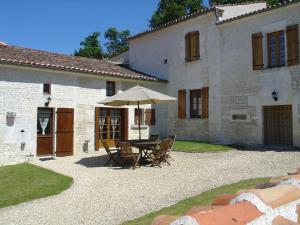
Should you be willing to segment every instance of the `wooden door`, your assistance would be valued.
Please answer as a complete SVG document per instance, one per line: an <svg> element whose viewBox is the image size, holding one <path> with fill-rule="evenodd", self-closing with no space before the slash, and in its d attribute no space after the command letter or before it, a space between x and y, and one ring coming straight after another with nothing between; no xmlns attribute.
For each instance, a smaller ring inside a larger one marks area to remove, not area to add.
<svg viewBox="0 0 300 225"><path fill-rule="evenodd" d="M264 141L266 145L271 146L293 146L293 138L292 115L292 106L290 105L283 105L281 106L265 106L264 109Z"/></svg>
<svg viewBox="0 0 300 225"><path fill-rule="evenodd" d="M101 108L96 108L95 117L95 146L96 150L98 150L103 147L101 141L102 140L106 141L109 147L114 147L115 145L115 140L127 140L128 138L128 109Z"/></svg>
<svg viewBox="0 0 300 225"><path fill-rule="evenodd" d="M57 121L56 142L56 155L59 156L64 156L73 155L74 124L74 109L64 108L58 108L57 111Z"/></svg>
<svg viewBox="0 0 300 225"><path fill-rule="evenodd" d="M53 109L49 108L38 108L37 115L37 154L38 156L47 155L52 155L53 153Z"/></svg>

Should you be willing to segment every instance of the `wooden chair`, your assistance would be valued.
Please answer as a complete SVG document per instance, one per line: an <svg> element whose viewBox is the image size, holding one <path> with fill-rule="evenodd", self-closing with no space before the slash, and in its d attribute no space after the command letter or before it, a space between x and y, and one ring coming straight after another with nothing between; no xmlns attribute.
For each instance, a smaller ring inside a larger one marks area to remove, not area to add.
<svg viewBox="0 0 300 225"><path fill-rule="evenodd" d="M176 135L169 135L170 143L169 142L169 147L167 153L167 158L169 158L173 160L174 160L171 156L171 154L170 156L171 152L173 149L176 139Z"/></svg>
<svg viewBox="0 0 300 225"><path fill-rule="evenodd" d="M123 169L125 166L126 162L130 161L131 163L132 161L133 169L135 169L138 164L141 157L141 154L139 153L134 153L132 150L131 144L128 142L119 142L120 152L120 157L123 162Z"/></svg>
<svg viewBox="0 0 300 225"><path fill-rule="evenodd" d="M159 166L161 169L161 164L164 163L168 163L170 166L170 164L167 160L167 152L169 147L170 139L165 139L161 141L159 148L151 152L149 155L152 161L152 166Z"/></svg>
<svg viewBox="0 0 300 225"><path fill-rule="evenodd" d="M103 146L109 158L108 161L103 165L109 165L109 163L114 163L118 165L119 166L123 165L121 161L120 162L119 153L117 152L112 153L112 152L108 145L106 141L102 140L101 141Z"/></svg>
<svg viewBox="0 0 300 225"><path fill-rule="evenodd" d="M159 139L159 135L150 135L149 140L154 141L160 140Z"/></svg>
<svg viewBox="0 0 300 225"><path fill-rule="evenodd" d="M143 149L144 157L144 158L148 159L146 158L150 158L149 153L150 152L156 149L157 149L157 145L156 146L150 146L152 147L148 146L148 147ZM149 140L152 141L157 141L157 144L159 143L159 135L150 135Z"/></svg>

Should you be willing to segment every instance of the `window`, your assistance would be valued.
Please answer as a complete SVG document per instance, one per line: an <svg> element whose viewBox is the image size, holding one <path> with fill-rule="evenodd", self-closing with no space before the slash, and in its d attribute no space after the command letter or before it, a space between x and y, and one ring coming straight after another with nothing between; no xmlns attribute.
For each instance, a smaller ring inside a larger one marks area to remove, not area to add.
<svg viewBox="0 0 300 225"><path fill-rule="evenodd" d="M271 33L270 32L267 36L268 40L268 63L269 67L275 67L284 66L285 64L286 59L285 58L285 40L284 31L282 30L283 31L279 31Z"/></svg>
<svg viewBox="0 0 300 225"><path fill-rule="evenodd" d="M198 90L190 90L190 118L201 118L202 112L202 102L201 93L201 89L196 89Z"/></svg>
<svg viewBox="0 0 300 225"><path fill-rule="evenodd" d="M198 60L200 59L200 49L199 42L199 31L196 31L188 33L185 36L185 61L188 62Z"/></svg>
<svg viewBox="0 0 300 225"><path fill-rule="evenodd" d="M106 84L106 96L111 96L115 95L115 82L111 81L107 81Z"/></svg>
<svg viewBox="0 0 300 225"><path fill-rule="evenodd" d="M43 84L43 93L46 94L51 94L51 84L45 84L47 83Z"/></svg>

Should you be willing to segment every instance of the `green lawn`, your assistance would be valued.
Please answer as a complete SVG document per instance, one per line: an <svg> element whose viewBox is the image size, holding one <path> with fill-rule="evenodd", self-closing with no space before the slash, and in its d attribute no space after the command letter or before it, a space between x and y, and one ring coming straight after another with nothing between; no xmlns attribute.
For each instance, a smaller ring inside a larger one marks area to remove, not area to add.
<svg viewBox="0 0 300 225"><path fill-rule="evenodd" d="M227 151L232 149L231 147L222 145L213 144L205 143L197 141L187 141L177 140L175 143L174 147L174 151L178 151L192 153L212 152L223 151Z"/></svg>
<svg viewBox="0 0 300 225"><path fill-rule="evenodd" d="M0 167L0 208L44 197L57 194L69 188L73 184L73 180L71 177L65 176L43 168L27 163L22 164L7 166Z"/></svg>
<svg viewBox="0 0 300 225"><path fill-rule="evenodd" d="M239 190L253 188L257 183L268 182L270 178L261 178L255 179L247 180L232 184L213 189L209 191L204 192L198 195L179 202L176 204L151 213L143 216L134 220L123 223L122 225L150 225L155 217L159 215L166 215L164 214L173 215L184 215L187 210L196 205L209 205L216 196L224 194L234 194Z"/></svg>

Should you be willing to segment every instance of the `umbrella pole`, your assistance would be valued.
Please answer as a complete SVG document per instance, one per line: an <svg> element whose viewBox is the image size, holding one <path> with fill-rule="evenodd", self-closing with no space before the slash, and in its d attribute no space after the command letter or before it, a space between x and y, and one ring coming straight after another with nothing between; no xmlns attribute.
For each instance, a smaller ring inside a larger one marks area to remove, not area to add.
<svg viewBox="0 0 300 225"><path fill-rule="evenodd" d="M141 140L141 111L139 106L139 102L138 101L138 105L139 119L138 123L139 133L139 140Z"/></svg>

